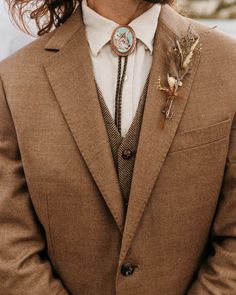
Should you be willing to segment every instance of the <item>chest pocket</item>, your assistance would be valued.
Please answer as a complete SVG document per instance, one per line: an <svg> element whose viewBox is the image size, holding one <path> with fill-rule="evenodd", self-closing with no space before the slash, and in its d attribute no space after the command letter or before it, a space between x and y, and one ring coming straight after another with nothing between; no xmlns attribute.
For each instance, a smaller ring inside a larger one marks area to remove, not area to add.
<svg viewBox="0 0 236 295"><path fill-rule="evenodd" d="M185 150L215 142L220 141L220 140L229 136L230 126L231 128L232 119L230 118L216 123L212 125L201 128L194 129L187 131L176 133L171 146L169 150L169 153Z"/></svg>

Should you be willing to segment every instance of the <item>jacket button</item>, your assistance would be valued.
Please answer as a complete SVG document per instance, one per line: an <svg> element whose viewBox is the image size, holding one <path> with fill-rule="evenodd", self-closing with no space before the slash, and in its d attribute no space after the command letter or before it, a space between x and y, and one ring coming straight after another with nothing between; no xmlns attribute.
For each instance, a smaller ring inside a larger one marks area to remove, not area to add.
<svg viewBox="0 0 236 295"><path fill-rule="evenodd" d="M130 150L129 149L125 149L122 153L122 155L123 159L127 160L132 158L133 154L134 153Z"/></svg>
<svg viewBox="0 0 236 295"><path fill-rule="evenodd" d="M121 274L124 276L128 276L133 274L135 267L135 266L130 263L126 263L122 265L121 268Z"/></svg>

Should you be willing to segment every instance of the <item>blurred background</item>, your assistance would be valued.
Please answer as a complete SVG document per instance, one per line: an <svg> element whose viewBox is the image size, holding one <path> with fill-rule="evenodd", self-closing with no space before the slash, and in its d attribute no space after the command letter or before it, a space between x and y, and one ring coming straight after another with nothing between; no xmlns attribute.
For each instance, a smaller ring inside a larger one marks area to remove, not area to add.
<svg viewBox="0 0 236 295"><path fill-rule="evenodd" d="M8 14L4 0L0 0L0 60L4 59L5 58L13 53L18 49L22 47L35 39L19 30L10 20Z"/></svg>
<svg viewBox="0 0 236 295"><path fill-rule="evenodd" d="M220 30L236 38L236 0L177 0L179 7L190 17L199 19L202 22L212 27L217 25Z"/></svg>
<svg viewBox="0 0 236 295"><path fill-rule="evenodd" d="M177 3L181 11L186 15L191 17L196 18L200 21L207 24L212 27L216 25L218 26L218 29L236 38L236 0L177 0ZM17 50L30 42L35 39L35 38L26 34L22 32L16 27L12 24L9 18L4 0L0 0L0 60L5 58Z"/></svg>

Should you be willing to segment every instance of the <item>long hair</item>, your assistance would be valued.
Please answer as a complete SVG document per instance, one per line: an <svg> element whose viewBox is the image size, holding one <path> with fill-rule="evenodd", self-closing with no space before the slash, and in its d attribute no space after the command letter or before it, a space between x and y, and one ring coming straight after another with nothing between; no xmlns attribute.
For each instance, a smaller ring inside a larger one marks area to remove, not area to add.
<svg viewBox="0 0 236 295"><path fill-rule="evenodd" d="M56 28L63 24L73 13L78 4L82 1L80 0L6 0L9 10L11 17L18 27L22 29L26 32L31 33L28 28L27 20L32 19L34 20L38 30L37 35L40 36L51 31L54 28ZM168 4L172 5L176 0L158 0L155 2L162 4ZM149 2L153 2L155 1L149 0L145 0Z"/></svg>

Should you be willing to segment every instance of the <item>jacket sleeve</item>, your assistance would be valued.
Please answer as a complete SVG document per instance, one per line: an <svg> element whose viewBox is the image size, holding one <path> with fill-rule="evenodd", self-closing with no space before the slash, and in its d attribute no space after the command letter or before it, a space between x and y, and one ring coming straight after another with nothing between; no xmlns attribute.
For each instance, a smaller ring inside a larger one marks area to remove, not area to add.
<svg viewBox="0 0 236 295"><path fill-rule="evenodd" d="M206 261L203 264L200 269L196 280L191 287L187 295L236 295L236 116L235 114L230 135L230 139L223 181L221 189L218 207L212 227L211 241L212 243L212 253L208 256Z"/></svg>
<svg viewBox="0 0 236 295"><path fill-rule="evenodd" d="M33 294L38 295L68 295L68 293L64 288L60 280L53 276L52 267L46 255L46 241L41 227L33 208L24 175L23 167L17 142L17 138L10 112L6 100L2 84L0 79L0 295L29 295Z"/></svg>

